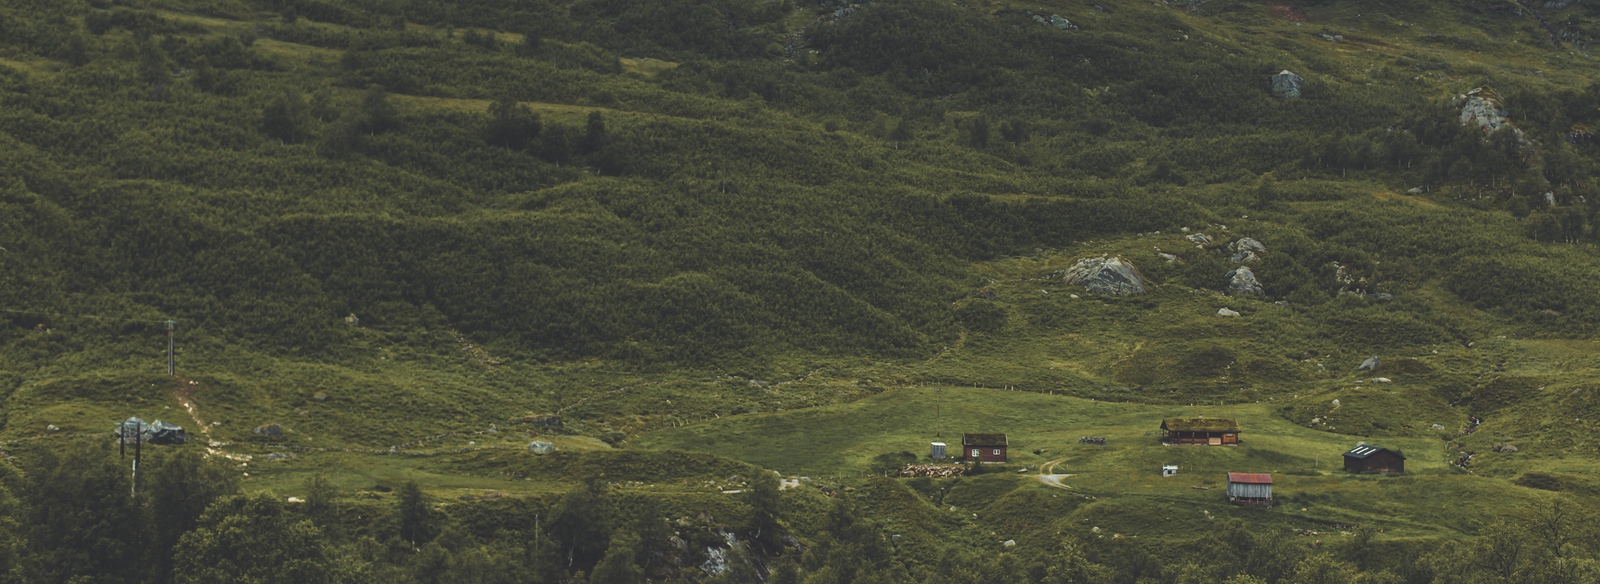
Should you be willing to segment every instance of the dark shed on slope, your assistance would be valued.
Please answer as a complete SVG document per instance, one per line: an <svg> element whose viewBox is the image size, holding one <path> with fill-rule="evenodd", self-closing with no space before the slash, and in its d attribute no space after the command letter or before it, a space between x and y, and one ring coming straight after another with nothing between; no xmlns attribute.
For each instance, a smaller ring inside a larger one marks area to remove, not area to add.
<svg viewBox="0 0 1600 584"><path fill-rule="evenodd" d="M1344 460L1344 469L1353 472L1371 471L1386 472L1404 472L1405 457L1401 451L1370 445L1361 445L1343 454Z"/></svg>

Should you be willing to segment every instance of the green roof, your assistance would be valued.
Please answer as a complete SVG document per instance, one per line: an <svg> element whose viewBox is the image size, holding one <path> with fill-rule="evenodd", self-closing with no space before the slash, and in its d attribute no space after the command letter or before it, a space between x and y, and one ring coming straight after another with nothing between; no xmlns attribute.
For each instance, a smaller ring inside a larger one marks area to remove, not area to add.
<svg viewBox="0 0 1600 584"><path fill-rule="evenodd" d="M1005 433L964 433L962 443L965 446L1003 446L1007 445L1007 438Z"/></svg>
<svg viewBox="0 0 1600 584"><path fill-rule="evenodd" d="M1191 419L1177 418L1164 420L1161 427L1165 430L1174 431L1202 431L1225 432L1240 432L1240 427L1236 421L1231 419L1213 419L1195 418Z"/></svg>

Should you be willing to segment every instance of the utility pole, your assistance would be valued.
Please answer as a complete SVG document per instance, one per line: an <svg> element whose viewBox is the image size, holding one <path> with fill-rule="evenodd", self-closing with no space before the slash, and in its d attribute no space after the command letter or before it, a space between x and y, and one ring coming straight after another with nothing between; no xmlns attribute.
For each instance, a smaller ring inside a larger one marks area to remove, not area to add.
<svg viewBox="0 0 1600 584"><path fill-rule="evenodd" d="M139 464L141 457L142 433L142 421L135 422L135 456L132 465L132 475L131 494L136 496L137 486L137 473Z"/></svg>
<svg viewBox="0 0 1600 584"><path fill-rule="evenodd" d="M936 390L936 437L942 438L942 388Z"/></svg>
<svg viewBox="0 0 1600 584"><path fill-rule="evenodd" d="M175 321L168 319L165 323L167 327L168 337L168 355L167 363L169 376L175 376L174 340L174 333Z"/></svg>

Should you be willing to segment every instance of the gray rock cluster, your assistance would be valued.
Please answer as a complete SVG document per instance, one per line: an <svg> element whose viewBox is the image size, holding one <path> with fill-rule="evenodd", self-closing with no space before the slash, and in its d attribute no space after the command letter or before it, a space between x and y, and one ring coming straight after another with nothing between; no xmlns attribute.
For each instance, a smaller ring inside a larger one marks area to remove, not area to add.
<svg viewBox="0 0 1600 584"><path fill-rule="evenodd" d="M1144 295L1145 291L1143 278L1134 266L1118 257L1114 258L1099 257L1082 259L1062 274L1066 284L1083 286L1089 292L1102 295L1121 296Z"/></svg>
<svg viewBox="0 0 1600 584"><path fill-rule="evenodd" d="M547 454L555 450L555 446L553 443L542 441L531 441L528 446L529 451L536 455L542 455Z"/></svg>
<svg viewBox="0 0 1600 584"><path fill-rule="evenodd" d="M254 434L269 436L278 436L283 434L283 430L280 425L275 423L258 426L258 427L254 429Z"/></svg>
<svg viewBox="0 0 1600 584"><path fill-rule="evenodd" d="M1251 262L1259 260L1261 256L1267 253L1266 247L1258 241L1248 237L1244 237L1230 244L1229 249L1233 251L1232 262L1237 263Z"/></svg>
<svg viewBox="0 0 1600 584"><path fill-rule="evenodd" d="M1301 91L1305 81L1304 78L1287 70L1283 70L1279 73L1269 77L1269 82L1273 93L1279 97L1286 98L1297 98L1301 96Z"/></svg>
<svg viewBox="0 0 1600 584"><path fill-rule="evenodd" d="M1212 241L1211 237L1204 234L1197 233L1186 236L1186 240L1196 244L1203 245Z"/></svg>
<svg viewBox="0 0 1600 584"><path fill-rule="evenodd" d="M1242 266L1229 272L1224 276L1229 280L1228 289L1229 294L1235 295L1264 294L1263 289L1253 273L1248 267Z"/></svg>
<svg viewBox="0 0 1600 584"><path fill-rule="evenodd" d="M1362 362L1358 367L1358 371L1367 371L1374 370L1380 366L1380 361L1377 356L1372 356Z"/></svg>

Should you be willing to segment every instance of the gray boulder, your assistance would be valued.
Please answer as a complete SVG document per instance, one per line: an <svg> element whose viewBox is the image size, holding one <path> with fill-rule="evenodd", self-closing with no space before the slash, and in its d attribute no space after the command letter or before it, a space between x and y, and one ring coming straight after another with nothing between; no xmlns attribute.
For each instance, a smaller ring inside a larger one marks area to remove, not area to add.
<svg viewBox="0 0 1600 584"><path fill-rule="evenodd" d="M271 424L261 425L254 429L254 434L269 436L278 436L283 434L283 430L279 424L273 423Z"/></svg>
<svg viewBox="0 0 1600 584"><path fill-rule="evenodd" d="M1430 428L1436 431L1442 431L1446 429L1446 427L1440 424L1433 424Z"/></svg>
<svg viewBox="0 0 1600 584"><path fill-rule="evenodd" d="M1212 241L1211 237L1204 234L1196 233L1185 237L1190 242L1203 245Z"/></svg>
<svg viewBox="0 0 1600 584"><path fill-rule="evenodd" d="M1379 367L1380 361L1376 356L1372 356L1362 362L1358 367L1358 371L1367 371L1374 370Z"/></svg>
<svg viewBox="0 0 1600 584"><path fill-rule="evenodd" d="M1081 285L1089 292L1102 295L1121 296L1144 295L1145 291L1143 278L1134 266L1120 258L1101 258L1084 258L1065 271L1063 277L1067 284Z"/></svg>
<svg viewBox="0 0 1600 584"><path fill-rule="evenodd" d="M528 446L529 451L536 455L542 455L547 454L555 450L555 446L553 443L542 441L532 441Z"/></svg>
<svg viewBox="0 0 1600 584"><path fill-rule="evenodd" d="M1251 270L1247 267L1242 266L1225 274L1225 278L1229 279L1228 292L1233 295L1264 294L1263 289Z"/></svg>
<svg viewBox="0 0 1600 584"><path fill-rule="evenodd" d="M1217 316L1222 317L1236 317L1240 316L1240 313L1227 308L1220 308L1216 314Z"/></svg>
<svg viewBox="0 0 1600 584"><path fill-rule="evenodd" d="M1266 251L1265 246L1258 241L1251 238L1245 237L1234 242L1229 245L1229 249L1234 252L1232 259L1233 263L1239 263L1257 261L1261 255L1265 255Z"/></svg>
<svg viewBox="0 0 1600 584"><path fill-rule="evenodd" d="M1501 443L1492 448L1493 452L1508 453L1514 453L1519 451L1519 449L1513 445L1508 443Z"/></svg>
<svg viewBox="0 0 1600 584"><path fill-rule="evenodd" d="M1304 78L1287 70L1283 70L1279 73L1269 77L1270 86L1274 94L1283 98L1297 98L1301 96L1301 91L1304 84Z"/></svg>
<svg viewBox="0 0 1600 584"><path fill-rule="evenodd" d="M1061 30L1076 30L1078 27L1066 19L1058 15L1052 15L1049 20L1051 25Z"/></svg>

